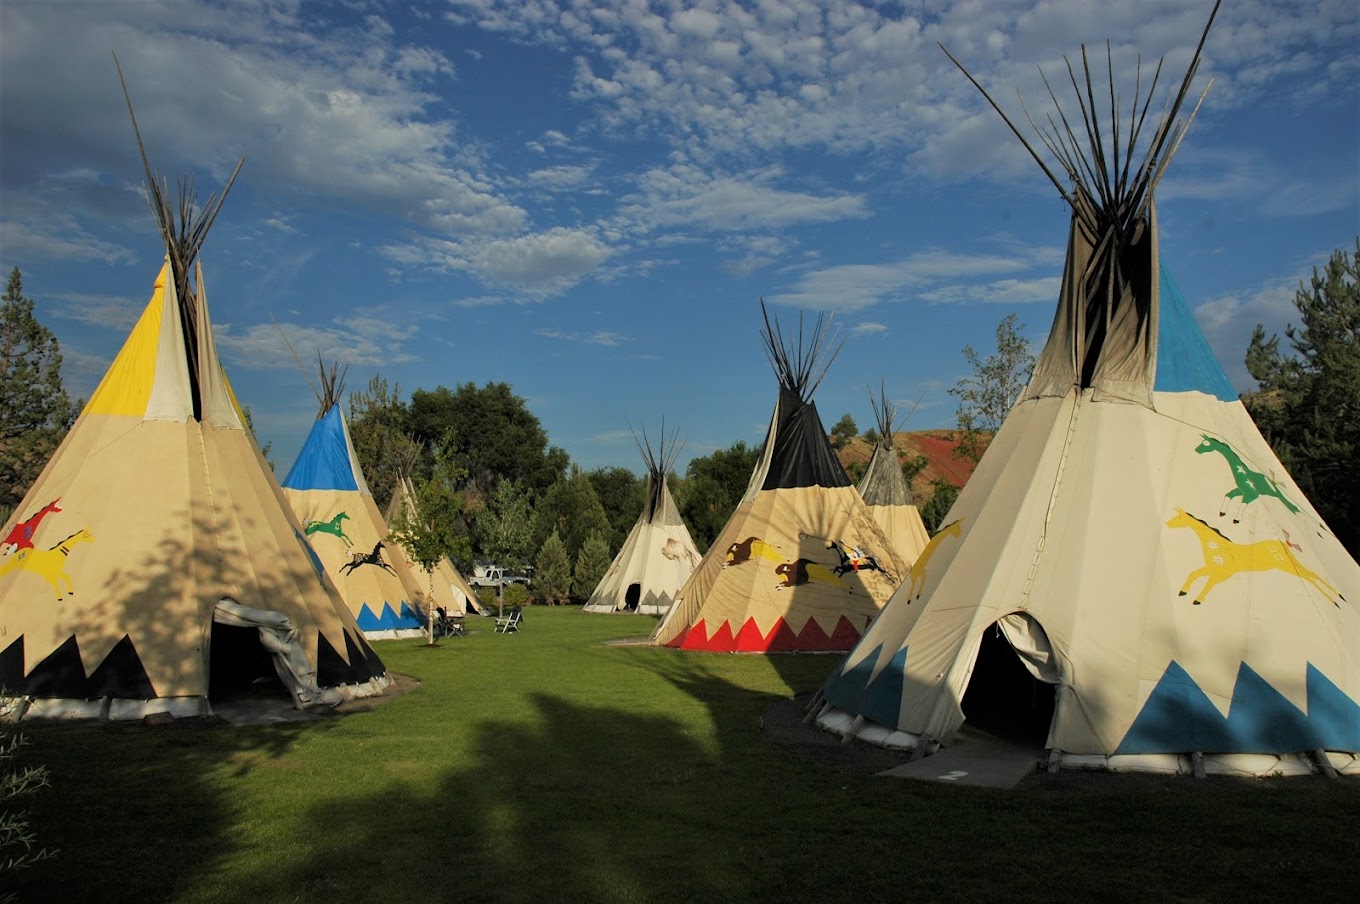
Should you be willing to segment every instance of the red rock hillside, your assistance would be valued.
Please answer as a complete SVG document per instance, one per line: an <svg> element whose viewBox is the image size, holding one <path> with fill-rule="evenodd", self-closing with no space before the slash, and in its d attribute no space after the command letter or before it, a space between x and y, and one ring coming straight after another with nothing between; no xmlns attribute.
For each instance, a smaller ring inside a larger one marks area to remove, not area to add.
<svg viewBox="0 0 1360 904"><path fill-rule="evenodd" d="M941 477L961 489L974 471L975 463L969 459L956 457L954 451L958 444L951 430L940 429L920 431L899 432L894 435L894 441L903 462L922 454L930 463L914 478L911 489L919 505L930 498L932 482ZM838 458L854 480L860 475L872 454L873 445L861 437L855 437L838 452Z"/></svg>

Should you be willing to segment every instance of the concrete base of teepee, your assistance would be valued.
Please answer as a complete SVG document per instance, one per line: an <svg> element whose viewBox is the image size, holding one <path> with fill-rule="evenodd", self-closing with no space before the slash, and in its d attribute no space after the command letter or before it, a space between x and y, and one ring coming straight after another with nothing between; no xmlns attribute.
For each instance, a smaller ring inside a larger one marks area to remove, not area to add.
<svg viewBox="0 0 1360 904"><path fill-rule="evenodd" d="M941 748L933 755L884 770L876 775L986 787L1010 789L1036 770L1044 755L1043 749L1016 744L965 723L949 746Z"/></svg>

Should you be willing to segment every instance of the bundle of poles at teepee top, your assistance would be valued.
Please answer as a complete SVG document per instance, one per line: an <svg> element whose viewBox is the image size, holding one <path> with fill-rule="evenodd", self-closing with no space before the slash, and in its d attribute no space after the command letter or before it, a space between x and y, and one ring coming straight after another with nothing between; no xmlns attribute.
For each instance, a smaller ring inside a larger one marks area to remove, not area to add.
<svg viewBox="0 0 1360 904"><path fill-rule="evenodd" d="M1031 738L1046 748L1050 766L1261 774L1334 770L1360 774L1360 617L1360 567L1323 522L1257 429L1216 359L1159 251L1154 193L1195 114L1182 115L1217 8L1216 3L1183 78L1152 129L1148 117L1162 64L1145 95L1140 62L1127 120L1122 118L1113 54L1107 49L1108 91L1098 81L1083 47L1080 69L1066 63L1078 115L1069 116L1045 77L1054 109L1044 129L1030 121L1065 182L970 74L971 80L1021 140L1071 209L1069 244L1053 324L1029 385L1007 417L944 521L884 608L824 684L815 722L835 733L928 753L953 743L965 719Z"/></svg>
<svg viewBox="0 0 1360 904"><path fill-rule="evenodd" d="M804 401L810 401L844 345L844 340L832 326L830 314L819 313L811 330L805 336L805 321L800 312L796 339L785 336L777 318L772 319L763 297L760 301L764 327L760 334L766 355L783 389L794 392Z"/></svg>
<svg viewBox="0 0 1360 904"><path fill-rule="evenodd" d="M147 200L163 241L179 303L178 312L184 333L189 377L195 417L202 417L202 405L198 356L199 348L199 328L193 301L202 284L201 267L196 282L190 281L190 269L196 264L199 253L245 161L244 157L240 158L220 193L211 193L200 204L193 175L179 176L176 190L172 193L169 179L153 173L121 66L115 53L114 60L146 177Z"/></svg>
<svg viewBox="0 0 1360 904"><path fill-rule="evenodd" d="M679 428L674 428L668 436L663 418L657 442L654 447L644 427L634 430L630 421L629 427L644 463L646 474L646 499L642 517L649 520L663 511L665 499L668 495L667 479L685 446L679 437Z"/></svg>
<svg viewBox="0 0 1360 904"><path fill-rule="evenodd" d="M646 468L646 497L643 510L605 574L591 593L583 611L595 613L629 612L647 614L662 614L670 609L679 590L695 569L700 557L668 488L667 479L683 447L676 429L668 435L663 421L658 442L653 445L645 429L631 430Z"/></svg>
<svg viewBox="0 0 1360 904"><path fill-rule="evenodd" d="M1063 290L1074 302L1059 306L1052 334L1038 362L1028 394L1061 394L1073 383L1144 401L1141 385L1150 381L1156 355L1149 338L1156 334L1156 267L1148 263L1156 253L1155 218L1151 213L1154 193L1213 81L1209 81L1189 117L1179 117L1199 68L1205 42L1222 0L1215 3L1178 90L1170 96L1146 142L1141 142L1163 67L1159 59L1146 93L1142 92L1142 68L1139 62L1127 123L1121 128L1122 104L1115 85L1114 62L1107 42L1108 107L1103 115L1090 60L1083 44L1080 77L1070 60L1064 60L1077 105L1077 116L1068 117L1046 75L1040 72L1056 113L1046 115L1047 129L1025 112L1033 131L1064 172L1061 179L1016 124L965 67L941 44L941 48L1003 119L1070 207L1072 223ZM1105 342L1112 334L1121 337L1111 348Z"/></svg>

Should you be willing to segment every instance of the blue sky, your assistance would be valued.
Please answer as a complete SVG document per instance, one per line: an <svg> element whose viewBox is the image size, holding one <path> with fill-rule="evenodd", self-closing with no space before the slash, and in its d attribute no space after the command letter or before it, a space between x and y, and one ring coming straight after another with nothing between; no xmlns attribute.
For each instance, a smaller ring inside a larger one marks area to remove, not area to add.
<svg viewBox="0 0 1360 904"><path fill-rule="evenodd" d="M990 350L997 321L1016 310L1036 346L1047 336L1061 270L1068 215L1052 185L938 47L943 42L1013 115L1051 108L1038 73L1065 80L1062 58L1086 43L1103 58L1106 39L1126 91L1139 52L1146 82L1158 57L1167 60L1154 111L1179 80L1212 4L1203 0L971 0L967 2L550 2L546 0L450 0L446 2L84 2L5 0L0 5L0 268L19 266L42 319L59 335L72 392L87 397L145 304L162 254L142 193L142 174L110 51L121 59L154 168L170 176L194 173L201 193L219 190L240 155L247 161L201 256L220 351L281 471L290 465L315 415L315 400L272 323L277 319L303 358L348 361L351 390L378 372L403 390L504 380L526 399L553 441L584 466L641 467L627 424L678 427L687 445L679 465L738 440L761 441L778 389L759 342L761 296L787 326L803 311L831 310L846 344L816 396L827 427L846 411L870 427L866 385L883 382L904 408L920 402L909 429L951 426L956 405L946 390L966 374L962 346ZM1360 233L1360 32L1354 0L1226 0L1208 42L1196 92L1212 77L1212 88L1158 192L1162 250L1231 378L1248 389L1241 359L1254 324L1283 329L1298 282Z"/></svg>

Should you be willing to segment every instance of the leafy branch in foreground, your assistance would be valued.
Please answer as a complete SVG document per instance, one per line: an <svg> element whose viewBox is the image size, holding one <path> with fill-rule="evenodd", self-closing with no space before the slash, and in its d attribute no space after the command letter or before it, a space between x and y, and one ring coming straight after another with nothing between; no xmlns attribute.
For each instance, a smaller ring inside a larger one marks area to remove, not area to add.
<svg viewBox="0 0 1360 904"><path fill-rule="evenodd" d="M46 766L16 766L16 761L19 750L28 743L25 736L7 726L0 726L0 877L55 857L58 851L54 849L36 847L36 835L30 827L28 811L14 809L13 800L33 794L50 785L50 776ZM18 899L12 894L0 894L0 903ZM1 689L0 696L6 696Z"/></svg>

